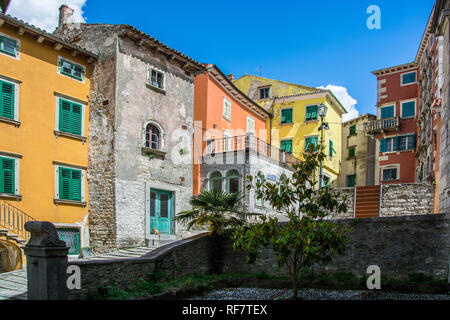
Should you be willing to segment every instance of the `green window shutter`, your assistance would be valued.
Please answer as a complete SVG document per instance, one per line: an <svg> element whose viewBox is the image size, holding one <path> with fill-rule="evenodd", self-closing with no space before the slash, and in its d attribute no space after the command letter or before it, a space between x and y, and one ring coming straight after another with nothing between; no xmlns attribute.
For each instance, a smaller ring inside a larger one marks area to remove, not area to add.
<svg viewBox="0 0 450 320"><path fill-rule="evenodd" d="M71 170L69 169L60 167L59 170L59 199L70 200L71 200Z"/></svg>
<svg viewBox="0 0 450 320"><path fill-rule="evenodd" d="M84 77L84 69L79 65L70 62L63 59L61 59L60 62L60 73L76 79L82 81Z"/></svg>
<svg viewBox="0 0 450 320"><path fill-rule="evenodd" d="M82 106L78 104L73 104L72 102L72 114L71 112L72 118L71 117L72 127L72 133L77 135L81 135L82 127Z"/></svg>
<svg viewBox="0 0 450 320"><path fill-rule="evenodd" d="M349 158L354 158L356 154L356 150L355 147L353 147L349 149Z"/></svg>
<svg viewBox="0 0 450 320"><path fill-rule="evenodd" d="M286 110L282 110L282 123L292 123L292 114L293 110L291 109L284 109Z"/></svg>
<svg viewBox="0 0 450 320"><path fill-rule="evenodd" d="M412 135L410 136L412 141L411 144L412 148L410 149L414 150L415 148L415 135Z"/></svg>
<svg viewBox="0 0 450 320"><path fill-rule="evenodd" d="M4 158L0 158L0 193L13 194L15 194L15 161L14 159Z"/></svg>
<svg viewBox="0 0 450 320"><path fill-rule="evenodd" d="M394 116L394 106L388 106L390 107L385 107L381 108L381 119L386 119L395 117Z"/></svg>
<svg viewBox="0 0 450 320"><path fill-rule="evenodd" d="M14 84L12 84L8 82L0 81L1 90L0 91L0 116L6 117L7 118L14 119L14 96L15 88Z"/></svg>
<svg viewBox="0 0 450 320"><path fill-rule="evenodd" d="M282 141L281 142L280 149L284 151L286 150L286 141L284 140Z"/></svg>
<svg viewBox="0 0 450 320"><path fill-rule="evenodd" d="M307 151L311 142L310 138L306 138L305 141L305 151Z"/></svg>
<svg viewBox="0 0 450 320"><path fill-rule="evenodd" d="M350 135L355 135L356 133L356 125L352 125L350 128Z"/></svg>
<svg viewBox="0 0 450 320"><path fill-rule="evenodd" d="M71 133L72 132L71 111L71 103L65 100L61 99L60 99L59 120L59 130L62 131Z"/></svg>
<svg viewBox="0 0 450 320"><path fill-rule="evenodd" d="M386 152L386 139L381 139L380 142L380 152L382 153Z"/></svg>
<svg viewBox="0 0 450 320"><path fill-rule="evenodd" d="M80 170L71 170L71 196L71 200L77 201L81 201L81 179L82 175Z"/></svg>
<svg viewBox="0 0 450 320"><path fill-rule="evenodd" d="M318 137L312 137L311 139L311 143L315 145L316 147L318 143Z"/></svg>
<svg viewBox="0 0 450 320"><path fill-rule="evenodd" d="M356 175L349 175L351 176L347 176L347 187L354 187L356 184Z"/></svg>
<svg viewBox="0 0 450 320"><path fill-rule="evenodd" d="M333 146L333 141L331 140L329 140L329 156L332 157L333 155L333 149L334 151Z"/></svg>
<svg viewBox="0 0 450 320"><path fill-rule="evenodd" d="M396 136L398 137L391 138L394 140L393 145L393 151L397 151L399 148L399 143L400 137Z"/></svg>
<svg viewBox="0 0 450 320"><path fill-rule="evenodd" d="M285 146L286 145L285 151L290 154L292 153L292 140L287 140L284 142L286 142Z"/></svg>
<svg viewBox="0 0 450 320"><path fill-rule="evenodd" d="M307 121L312 120L317 120L318 112L318 106L316 105L314 106L308 106L306 112L306 119Z"/></svg>
<svg viewBox="0 0 450 320"><path fill-rule="evenodd" d="M407 102L402 104L402 116L403 118L408 117L414 117L415 115L415 102L413 101L409 102Z"/></svg>

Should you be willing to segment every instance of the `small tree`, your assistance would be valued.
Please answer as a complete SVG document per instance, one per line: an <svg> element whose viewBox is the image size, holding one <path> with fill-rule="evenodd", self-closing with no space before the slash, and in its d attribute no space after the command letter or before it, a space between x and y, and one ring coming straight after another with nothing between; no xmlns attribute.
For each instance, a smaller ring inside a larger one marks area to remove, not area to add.
<svg viewBox="0 0 450 320"><path fill-rule="evenodd" d="M198 196L193 196L190 201L193 209L178 213L175 219L187 224L187 229L190 230L195 227L208 229L211 240L211 263L213 267L212 273L221 273L222 269L223 249L223 235L230 233L238 227L246 224L248 218L253 214L242 212L238 208L243 198L242 192L235 193L219 192L203 190Z"/></svg>
<svg viewBox="0 0 450 320"><path fill-rule="evenodd" d="M240 227L233 234L234 247L236 251L248 251L247 263L254 263L259 256L258 249L262 246L266 247L271 246L279 266L286 267L292 281L294 300L298 295L298 281L300 270L305 266L309 266L316 262L329 262L333 254L344 254L347 241L348 230L327 219L330 214L335 211L346 212L345 197L342 202L338 201L339 194L327 187L318 189L314 189L316 182L315 178L320 160L324 160L326 156L319 146L310 146L304 157L305 161L293 165L295 171L291 178L284 177L279 183L272 183L259 180L253 185L253 177L249 176L250 184L247 189L254 189L258 199L263 199L271 204L274 209L288 215L288 223L279 223L277 218L260 217L262 222Z"/></svg>

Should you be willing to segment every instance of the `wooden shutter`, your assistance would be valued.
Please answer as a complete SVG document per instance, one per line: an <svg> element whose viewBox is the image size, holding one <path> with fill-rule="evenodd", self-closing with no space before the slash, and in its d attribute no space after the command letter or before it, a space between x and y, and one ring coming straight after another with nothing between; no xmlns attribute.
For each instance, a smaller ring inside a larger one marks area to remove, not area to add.
<svg viewBox="0 0 450 320"><path fill-rule="evenodd" d="M77 201L81 201L81 183L82 183L81 179L82 175L80 170L71 170L71 200Z"/></svg>
<svg viewBox="0 0 450 320"><path fill-rule="evenodd" d="M0 158L0 193L14 194L15 192L15 161L14 159L6 158Z"/></svg>
<svg viewBox="0 0 450 320"><path fill-rule="evenodd" d="M71 103L65 100L61 99L60 100L59 121L59 130L62 131L71 133L72 131L71 110Z"/></svg>
<svg viewBox="0 0 450 320"><path fill-rule="evenodd" d="M386 152L386 139L381 139L380 142L380 152L382 153Z"/></svg>
<svg viewBox="0 0 450 320"><path fill-rule="evenodd" d="M1 96L0 99L0 116L6 117L9 118L14 119L14 90L15 92L14 84L8 82L0 81L1 90L0 91Z"/></svg>
<svg viewBox="0 0 450 320"><path fill-rule="evenodd" d="M71 200L71 170L69 169L60 167L59 170L59 197L60 199Z"/></svg>
<svg viewBox="0 0 450 320"><path fill-rule="evenodd" d="M82 127L82 107L81 105L72 103L71 106L72 109L71 116L72 133L77 135L81 135Z"/></svg>

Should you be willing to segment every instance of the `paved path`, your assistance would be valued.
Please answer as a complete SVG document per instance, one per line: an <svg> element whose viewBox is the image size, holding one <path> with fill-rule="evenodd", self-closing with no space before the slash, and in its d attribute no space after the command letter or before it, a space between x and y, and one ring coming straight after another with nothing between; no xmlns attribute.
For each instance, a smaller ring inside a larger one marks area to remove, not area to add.
<svg viewBox="0 0 450 320"><path fill-rule="evenodd" d="M27 300L27 278L26 269L0 274L0 300ZM125 249L105 254L97 255L81 259L74 259L69 257L69 263L75 261L83 261L106 260L121 260L141 257L157 248L158 247L139 247L135 248Z"/></svg>

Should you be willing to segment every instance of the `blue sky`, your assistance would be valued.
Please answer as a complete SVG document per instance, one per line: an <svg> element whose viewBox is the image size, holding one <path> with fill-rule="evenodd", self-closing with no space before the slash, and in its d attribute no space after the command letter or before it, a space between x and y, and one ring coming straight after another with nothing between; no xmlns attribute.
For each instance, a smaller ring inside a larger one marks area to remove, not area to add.
<svg viewBox="0 0 450 320"><path fill-rule="evenodd" d="M376 95L376 79L370 72L377 69L409 62L414 59L430 13L435 0L395 0L299 1L235 0L223 1L183 0L161 1L51 0L12 0L11 13L19 16L24 15L25 20L44 19L46 6L51 15L47 20L54 21L59 3L67 3L76 8L78 16L90 23L130 24L198 61L217 64L225 74L233 73L237 77L247 74L259 74L262 65L262 76L314 87L331 85L345 87L351 97L357 100L356 106L360 113L375 113ZM368 7L374 4L381 8L381 30L369 30L366 25ZM33 13L34 3L38 9Z"/></svg>

